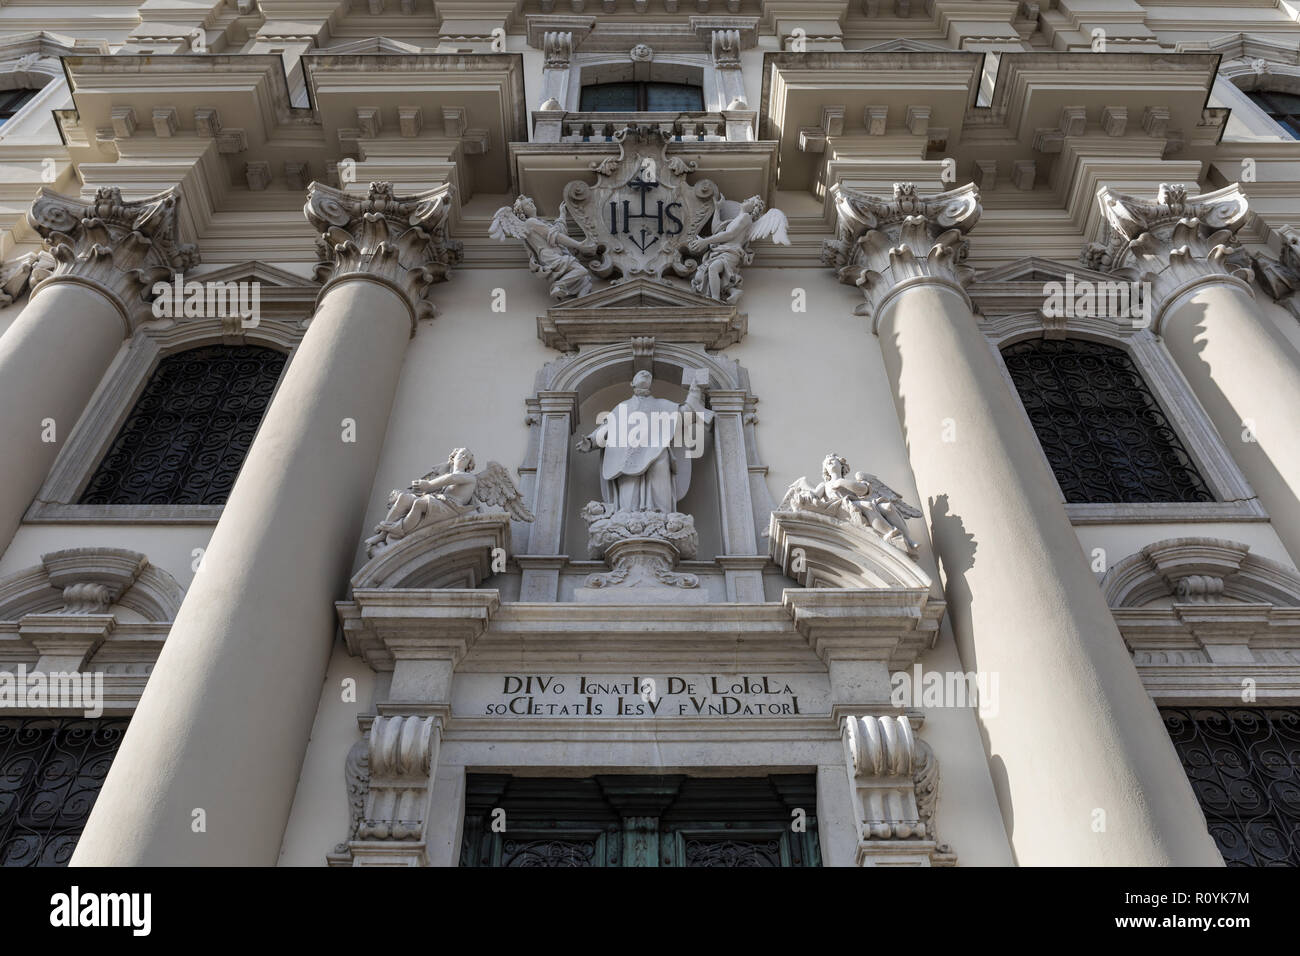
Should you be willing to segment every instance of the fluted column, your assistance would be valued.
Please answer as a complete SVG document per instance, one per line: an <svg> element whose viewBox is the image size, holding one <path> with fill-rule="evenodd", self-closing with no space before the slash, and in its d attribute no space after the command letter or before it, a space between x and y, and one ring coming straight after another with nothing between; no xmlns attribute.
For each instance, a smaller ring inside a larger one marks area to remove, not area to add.
<svg viewBox="0 0 1300 956"><path fill-rule="evenodd" d="M1214 864L1221 861L1165 729L1137 674L1063 508L1057 483L980 330L963 286L970 270L962 266L966 233L979 218L979 198L972 185L924 200L907 184L898 185L891 200L840 190L838 238L826 250L842 281L858 284L868 299L858 311L871 316L895 396L912 467L942 566L950 620L967 668L999 676L999 706L996 716L982 716L991 766L1010 840L1020 864Z"/></svg>
<svg viewBox="0 0 1300 956"><path fill-rule="evenodd" d="M1248 204L1238 185L1191 197L1182 185L1162 185L1154 201L1102 191L1098 199L1112 229L1111 247L1091 250L1104 268L1149 285L1154 331L1159 334L1268 513L1274 528L1294 559L1300 563L1300 356L1260 311L1250 282L1251 270L1233 235L1248 219Z"/></svg>
<svg viewBox="0 0 1300 956"><path fill-rule="evenodd" d="M57 455L124 339L150 311L145 297L153 283L198 262L196 247L177 242L177 194L175 190L127 203L116 188L102 188L91 203L43 190L28 212L28 221L46 240L46 250L11 269L5 292L7 302L21 294L27 283L33 288L27 306L0 338L0 445L5 451L0 481L0 551L8 544Z"/></svg>
<svg viewBox="0 0 1300 956"><path fill-rule="evenodd" d="M344 594L405 351L418 317L432 312L427 290L444 277L456 251L444 236L451 186L399 200L386 183L373 184L363 200L314 183L308 190L307 217L322 235L319 274L325 281L315 313L254 442L117 755L73 858L75 864L274 864L321 690L335 627L334 601Z"/></svg>

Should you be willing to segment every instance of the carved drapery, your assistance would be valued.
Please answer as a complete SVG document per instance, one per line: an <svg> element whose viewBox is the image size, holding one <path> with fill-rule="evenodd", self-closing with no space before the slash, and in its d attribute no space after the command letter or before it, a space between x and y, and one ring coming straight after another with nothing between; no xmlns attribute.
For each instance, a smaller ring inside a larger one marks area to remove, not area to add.
<svg viewBox="0 0 1300 956"><path fill-rule="evenodd" d="M126 323L126 333L149 315L147 299L153 284L199 263L197 246L179 241L178 210L180 195L178 187L138 200L126 201L117 187L101 187L90 203L43 189L28 211L28 223L46 240L46 247L56 264L49 276L36 288L55 281L69 281L91 287L112 300Z"/></svg>
<svg viewBox="0 0 1300 956"><path fill-rule="evenodd" d="M460 260L461 244L447 237L447 223L455 193L454 185L445 184L412 196L397 198L389 182L371 182L367 197L358 197L314 181L309 187L304 215L321 235L316 244L321 258L315 269L315 277L324 284L322 297L333 282L350 277L362 277L383 283L403 297L412 312L413 332L415 320L433 317L437 310L428 297L431 286L447 279L451 266Z"/></svg>

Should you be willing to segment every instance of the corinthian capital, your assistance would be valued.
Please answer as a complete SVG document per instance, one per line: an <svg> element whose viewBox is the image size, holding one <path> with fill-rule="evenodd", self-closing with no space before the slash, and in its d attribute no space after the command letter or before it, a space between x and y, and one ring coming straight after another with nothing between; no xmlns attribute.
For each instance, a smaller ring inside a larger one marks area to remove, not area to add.
<svg viewBox="0 0 1300 956"><path fill-rule="evenodd" d="M882 305L896 291L916 281L940 282L961 291L974 272L963 264L968 246L965 235L979 219L981 209L977 188L971 184L929 197L919 196L913 183L895 183L892 198L877 197L840 186L836 188L837 238L823 243L822 261L836 269L839 280L860 287L867 300L854 311L858 314L878 315Z"/></svg>
<svg viewBox="0 0 1300 956"><path fill-rule="evenodd" d="M455 188L449 183L409 197L395 197L390 182L372 182L364 199L314 181L309 187L304 214L321 235L316 244L322 259L315 268L315 276L324 283L350 276L366 276L389 285L407 300L415 319L432 317L437 310L427 296L432 285L447 279L451 265L460 260L460 243L447 238L447 221Z"/></svg>
<svg viewBox="0 0 1300 956"><path fill-rule="evenodd" d="M117 187L101 187L90 203L43 189L28 211L28 222L45 240L46 249L56 262L48 277L33 285L35 289L56 281L73 281L96 289L116 303L130 329L134 323L148 314L146 297L153 284L198 263L199 257L196 246L178 241L179 192L176 188L138 200L125 201Z"/></svg>
<svg viewBox="0 0 1300 956"><path fill-rule="evenodd" d="M1149 284L1158 332L1166 306L1181 293L1206 282L1231 282L1253 295L1249 283L1253 274L1234 235L1249 218L1248 202L1238 183L1209 193L1189 196L1183 184L1161 184L1154 200L1120 194L1104 187L1097 196L1110 231L1109 242L1089 244L1080 259L1090 267Z"/></svg>

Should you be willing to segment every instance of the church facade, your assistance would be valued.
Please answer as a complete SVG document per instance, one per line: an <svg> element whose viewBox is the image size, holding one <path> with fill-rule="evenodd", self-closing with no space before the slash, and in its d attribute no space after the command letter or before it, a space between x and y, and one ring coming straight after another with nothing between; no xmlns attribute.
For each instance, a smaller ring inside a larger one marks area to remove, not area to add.
<svg viewBox="0 0 1300 956"><path fill-rule="evenodd" d="M187 5L93 1L71 9L8 2L0 18L0 865L707 866L1300 865L1300 30L1286 5L1049 0L218 0Z"/></svg>

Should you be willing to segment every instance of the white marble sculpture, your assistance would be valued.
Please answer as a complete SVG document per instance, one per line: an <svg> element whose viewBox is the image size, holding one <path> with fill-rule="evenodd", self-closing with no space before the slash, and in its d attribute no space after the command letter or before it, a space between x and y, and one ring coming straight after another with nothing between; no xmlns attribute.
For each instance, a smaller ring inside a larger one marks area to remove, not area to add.
<svg viewBox="0 0 1300 956"><path fill-rule="evenodd" d="M771 237L774 244L789 245L786 216L778 209L765 210L765 204L757 195L740 203L720 197L715 204L710 235L689 241L688 250L694 254L703 254L692 280L692 288L698 293L730 305L740 299L742 279L741 267L749 265L754 257L749 244L755 240Z"/></svg>
<svg viewBox="0 0 1300 956"><path fill-rule="evenodd" d="M580 440L576 447L580 453L602 448L602 498L617 511L646 511L673 512L690 487L692 446L697 448L703 429L711 425L713 413L705 407L703 390L707 380L696 375L690 383L685 404L654 397L650 393L654 378L648 370L635 373L631 384L634 396L618 404L594 431Z"/></svg>
<svg viewBox="0 0 1300 956"><path fill-rule="evenodd" d="M830 516L872 529L884 537L885 541L912 556L916 555L917 543L907 535L906 519L922 517L920 511L902 500L901 496L874 476L860 471L849 477L849 467L845 458L833 453L824 458L821 482L814 484L804 476L789 487L777 511L810 511Z"/></svg>
<svg viewBox="0 0 1300 956"><path fill-rule="evenodd" d="M550 283L549 294L556 299L567 299L588 294L591 290L593 273L600 274L607 272L598 261L591 270L583 259L592 260L603 256L605 247L593 239L575 240L567 234L565 207L561 204L560 215L552 223L538 217L536 204L528 196L519 196L512 206L501 207L496 213L489 228L489 235L498 241L521 240L529 251L531 271L541 275Z"/></svg>
<svg viewBox="0 0 1300 956"><path fill-rule="evenodd" d="M367 555L371 557L420 528L475 512L486 513L507 511L515 521L532 522L535 516L524 506L521 494L505 468L496 462L489 462L482 472L474 474L475 463L472 453L467 448L456 448L449 454L447 462L436 467L424 476L411 482L407 490L394 490L389 494L387 515L375 528L375 533L366 539Z"/></svg>

